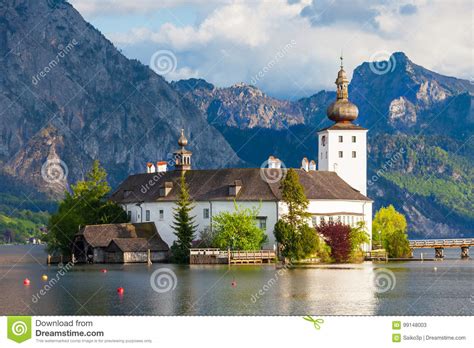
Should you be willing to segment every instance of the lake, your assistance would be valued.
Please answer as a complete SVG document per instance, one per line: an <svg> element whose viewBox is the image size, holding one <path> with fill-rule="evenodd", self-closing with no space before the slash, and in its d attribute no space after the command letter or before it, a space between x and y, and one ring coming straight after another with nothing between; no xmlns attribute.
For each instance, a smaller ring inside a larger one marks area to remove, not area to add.
<svg viewBox="0 0 474 348"><path fill-rule="evenodd" d="M45 265L46 256L43 246L22 245L18 246L0 246L0 315L22 314L27 315L304 315L308 314L321 315L474 315L474 261L459 259L460 249L445 250L447 259L443 261L368 263L359 264L310 266L305 268L278 268L274 265L254 266L182 266L169 264L101 265L76 265L67 270L54 265L50 266ZM425 257L434 257L434 250L424 250ZM28 287L22 284L26 277L32 281ZM119 286L125 290L122 296L116 292ZM48 282L41 279L43 273L49 277Z"/></svg>

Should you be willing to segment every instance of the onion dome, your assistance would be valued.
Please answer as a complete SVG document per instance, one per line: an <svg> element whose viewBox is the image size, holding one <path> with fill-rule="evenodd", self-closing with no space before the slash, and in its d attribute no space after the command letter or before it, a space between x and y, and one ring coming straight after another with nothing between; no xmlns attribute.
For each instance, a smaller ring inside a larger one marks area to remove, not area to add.
<svg viewBox="0 0 474 348"><path fill-rule="evenodd" d="M184 129L181 129L181 134L179 140L178 138L178 142L179 146L183 147L187 146L188 142L188 141L184 134Z"/></svg>
<svg viewBox="0 0 474 348"><path fill-rule="evenodd" d="M348 85L349 81L343 68L342 60L343 58L341 56L341 69L339 70L337 78L335 82L337 86L337 97L336 101L329 106L327 110L327 114L328 118L336 122L336 123L343 122L345 123L354 121L358 116L358 109L356 105L352 103L348 100Z"/></svg>

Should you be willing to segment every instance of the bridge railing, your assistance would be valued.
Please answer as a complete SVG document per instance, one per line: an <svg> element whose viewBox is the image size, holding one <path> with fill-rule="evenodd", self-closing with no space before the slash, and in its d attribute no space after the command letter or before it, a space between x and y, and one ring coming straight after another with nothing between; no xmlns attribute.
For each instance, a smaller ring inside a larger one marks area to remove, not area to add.
<svg viewBox="0 0 474 348"><path fill-rule="evenodd" d="M447 247L457 247L470 246L474 246L474 238L469 238L465 239L439 239L417 240L409 240L409 244L411 248L424 248Z"/></svg>

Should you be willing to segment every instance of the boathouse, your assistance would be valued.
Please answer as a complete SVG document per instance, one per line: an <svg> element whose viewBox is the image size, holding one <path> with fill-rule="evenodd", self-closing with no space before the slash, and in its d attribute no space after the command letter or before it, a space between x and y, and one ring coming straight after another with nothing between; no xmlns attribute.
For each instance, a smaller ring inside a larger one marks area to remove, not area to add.
<svg viewBox="0 0 474 348"><path fill-rule="evenodd" d="M170 247L162 240L153 222L146 222L144 223L135 223L88 225L82 228L76 235L73 242L73 254L76 262L89 263L112 263L145 262L149 261L154 262L167 261Z"/></svg>

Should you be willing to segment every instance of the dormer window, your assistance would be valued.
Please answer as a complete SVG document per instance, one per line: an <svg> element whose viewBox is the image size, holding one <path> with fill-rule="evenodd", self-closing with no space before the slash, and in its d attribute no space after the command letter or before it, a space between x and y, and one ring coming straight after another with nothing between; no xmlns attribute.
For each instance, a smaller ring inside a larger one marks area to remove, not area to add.
<svg viewBox="0 0 474 348"><path fill-rule="evenodd" d="M235 180L233 184L229 185L229 196L231 196L236 197L239 193L242 187L242 183L241 180Z"/></svg>
<svg viewBox="0 0 474 348"><path fill-rule="evenodd" d="M173 187L173 182L168 181L164 183L163 186L160 187L159 192L160 197L165 197L169 194Z"/></svg>

